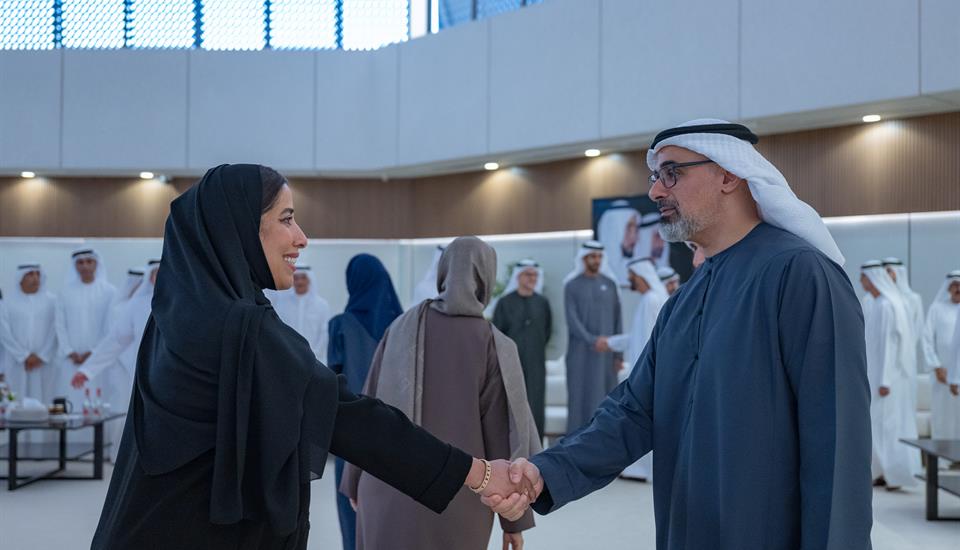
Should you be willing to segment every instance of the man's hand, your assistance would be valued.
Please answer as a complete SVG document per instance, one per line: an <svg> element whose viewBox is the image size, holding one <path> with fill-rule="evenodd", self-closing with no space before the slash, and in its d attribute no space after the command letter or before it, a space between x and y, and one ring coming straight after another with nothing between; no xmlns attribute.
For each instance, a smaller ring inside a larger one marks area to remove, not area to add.
<svg viewBox="0 0 960 550"><path fill-rule="evenodd" d="M956 384L951 384L950 387L950 391L952 395L956 396L960 395L960 385Z"/></svg>
<svg viewBox="0 0 960 550"><path fill-rule="evenodd" d="M947 369L944 367L939 367L934 370L936 379L940 384L948 385L947 376Z"/></svg>
<svg viewBox="0 0 960 550"><path fill-rule="evenodd" d="M521 517L531 502L535 502L544 488L544 484L538 468L523 457L513 462L509 468L510 482L516 484L523 484L530 487L532 492L528 494L515 494L507 496L500 494L483 495L481 501L496 513L511 521L515 521Z"/></svg>
<svg viewBox="0 0 960 550"><path fill-rule="evenodd" d="M80 355L80 361L76 364L78 365L82 364L91 356L92 352L93 351L87 351Z"/></svg>
<svg viewBox="0 0 960 550"><path fill-rule="evenodd" d="M82 388L89 379L87 377L83 372L76 372L71 381L71 386L76 389Z"/></svg>
<svg viewBox="0 0 960 550"><path fill-rule="evenodd" d="M885 397L889 395L890 391L889 387L883 386L881 386L878 391L881 397Z"/></svg>
<svg viewBox="0 0 960 550"><path fill-rule="evenodd" d="M612 351L609 346L608 337L600 336L595 340L594 345L594 350L601 353L608 352Z"/></svg>
<svg viewBox="0 0 960 550"><path fill-rule="evenodd" d="M542 484L538 487L534 480L524 477L518 469L515 476L510 461L500 459L489 461L490 469L490 478L483 490L479 493L483 502L487 505L492 507L491 502L495 502L498 507L494 512L498 513L509 521L516 521L521 518L526 510L542 489ZM481 460L474 458L474 464L468 474L464 484L471 488L480 486L486 473L486 469Z"/></svg>
<svg viewBox="0 0 960 550"><path fill-rule="evenodd" d="M72 361L74 365L79 365L83 363L84 359L82 355L76 352L71 352L67 357Z"/></svg>
<svg viewBox="0 0 960 550"><path fill-rule="evenodd" d="M502 550L522 550L524 545L524 541L522 532L514 533L510 533L504 532L503 537L503 543Z"/></svg>

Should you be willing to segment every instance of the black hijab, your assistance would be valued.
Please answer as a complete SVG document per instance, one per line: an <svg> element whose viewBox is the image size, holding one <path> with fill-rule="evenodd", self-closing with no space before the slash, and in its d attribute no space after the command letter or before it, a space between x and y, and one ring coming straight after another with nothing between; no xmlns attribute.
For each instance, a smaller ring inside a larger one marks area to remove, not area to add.
<svg viewBox="0 0 960 550"><path fill-rule="evenodd" d="M163 254L152 304L152 316L147 325L138 358L131 412L141 465L148 476L169 473L212 450L214 466L211 490L210 521L216 524L232 524L242 520L267 521L278 535L288 534L296 528L301 487L311 479L311 471L321 474L334 425L337 401L337 382L334 374L317 362L306 340L280 321L261 289L275 287L259 238L262 186L259 165L223 165L209 170L198 183L173 201L165 230Z"/></svg>

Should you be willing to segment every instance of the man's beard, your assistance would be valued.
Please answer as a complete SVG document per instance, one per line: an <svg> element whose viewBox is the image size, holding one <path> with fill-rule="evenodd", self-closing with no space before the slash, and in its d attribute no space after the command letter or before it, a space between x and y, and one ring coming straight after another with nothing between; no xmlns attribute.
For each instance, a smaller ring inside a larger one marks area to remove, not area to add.
<svg viewBox="0 0 960 550"><path fill-rule="evenodd" d="M674 209L674 214L669 222L662 218L658 228L659 234L664 241L671 242L678 242L689 241L693 236L701 231L706 225L702 220L698 220L684 215L675 201L658 201L658 208L666 207Z"/></svg>

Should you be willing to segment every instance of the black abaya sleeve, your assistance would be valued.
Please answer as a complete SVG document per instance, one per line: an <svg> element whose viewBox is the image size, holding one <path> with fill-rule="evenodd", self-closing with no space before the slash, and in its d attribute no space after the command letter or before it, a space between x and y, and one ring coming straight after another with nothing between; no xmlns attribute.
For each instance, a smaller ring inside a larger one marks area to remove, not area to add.
<svg viewBox="0 0 960 550"><path fill-rule="evenodd" d="M466 478L472 465L472 457L459 449L439 440L409 420L401 411L376 399L353 394L347 387L345 376L339 378L339 398L334 430L330 448L331 452L404 493L435 512L441 513L458 492Z"/></svg>

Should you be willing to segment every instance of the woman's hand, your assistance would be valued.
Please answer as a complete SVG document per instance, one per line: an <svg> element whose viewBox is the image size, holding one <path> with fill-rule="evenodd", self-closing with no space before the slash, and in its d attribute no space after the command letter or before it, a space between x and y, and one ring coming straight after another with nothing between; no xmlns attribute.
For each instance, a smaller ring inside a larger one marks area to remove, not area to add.
<svg viewBox="0 0 960 550"><path fill-rule="evenodd" d="M502 550L522 550L524 546L524 540L522 532L514 533L503 532L503 543Z"/></svg>

